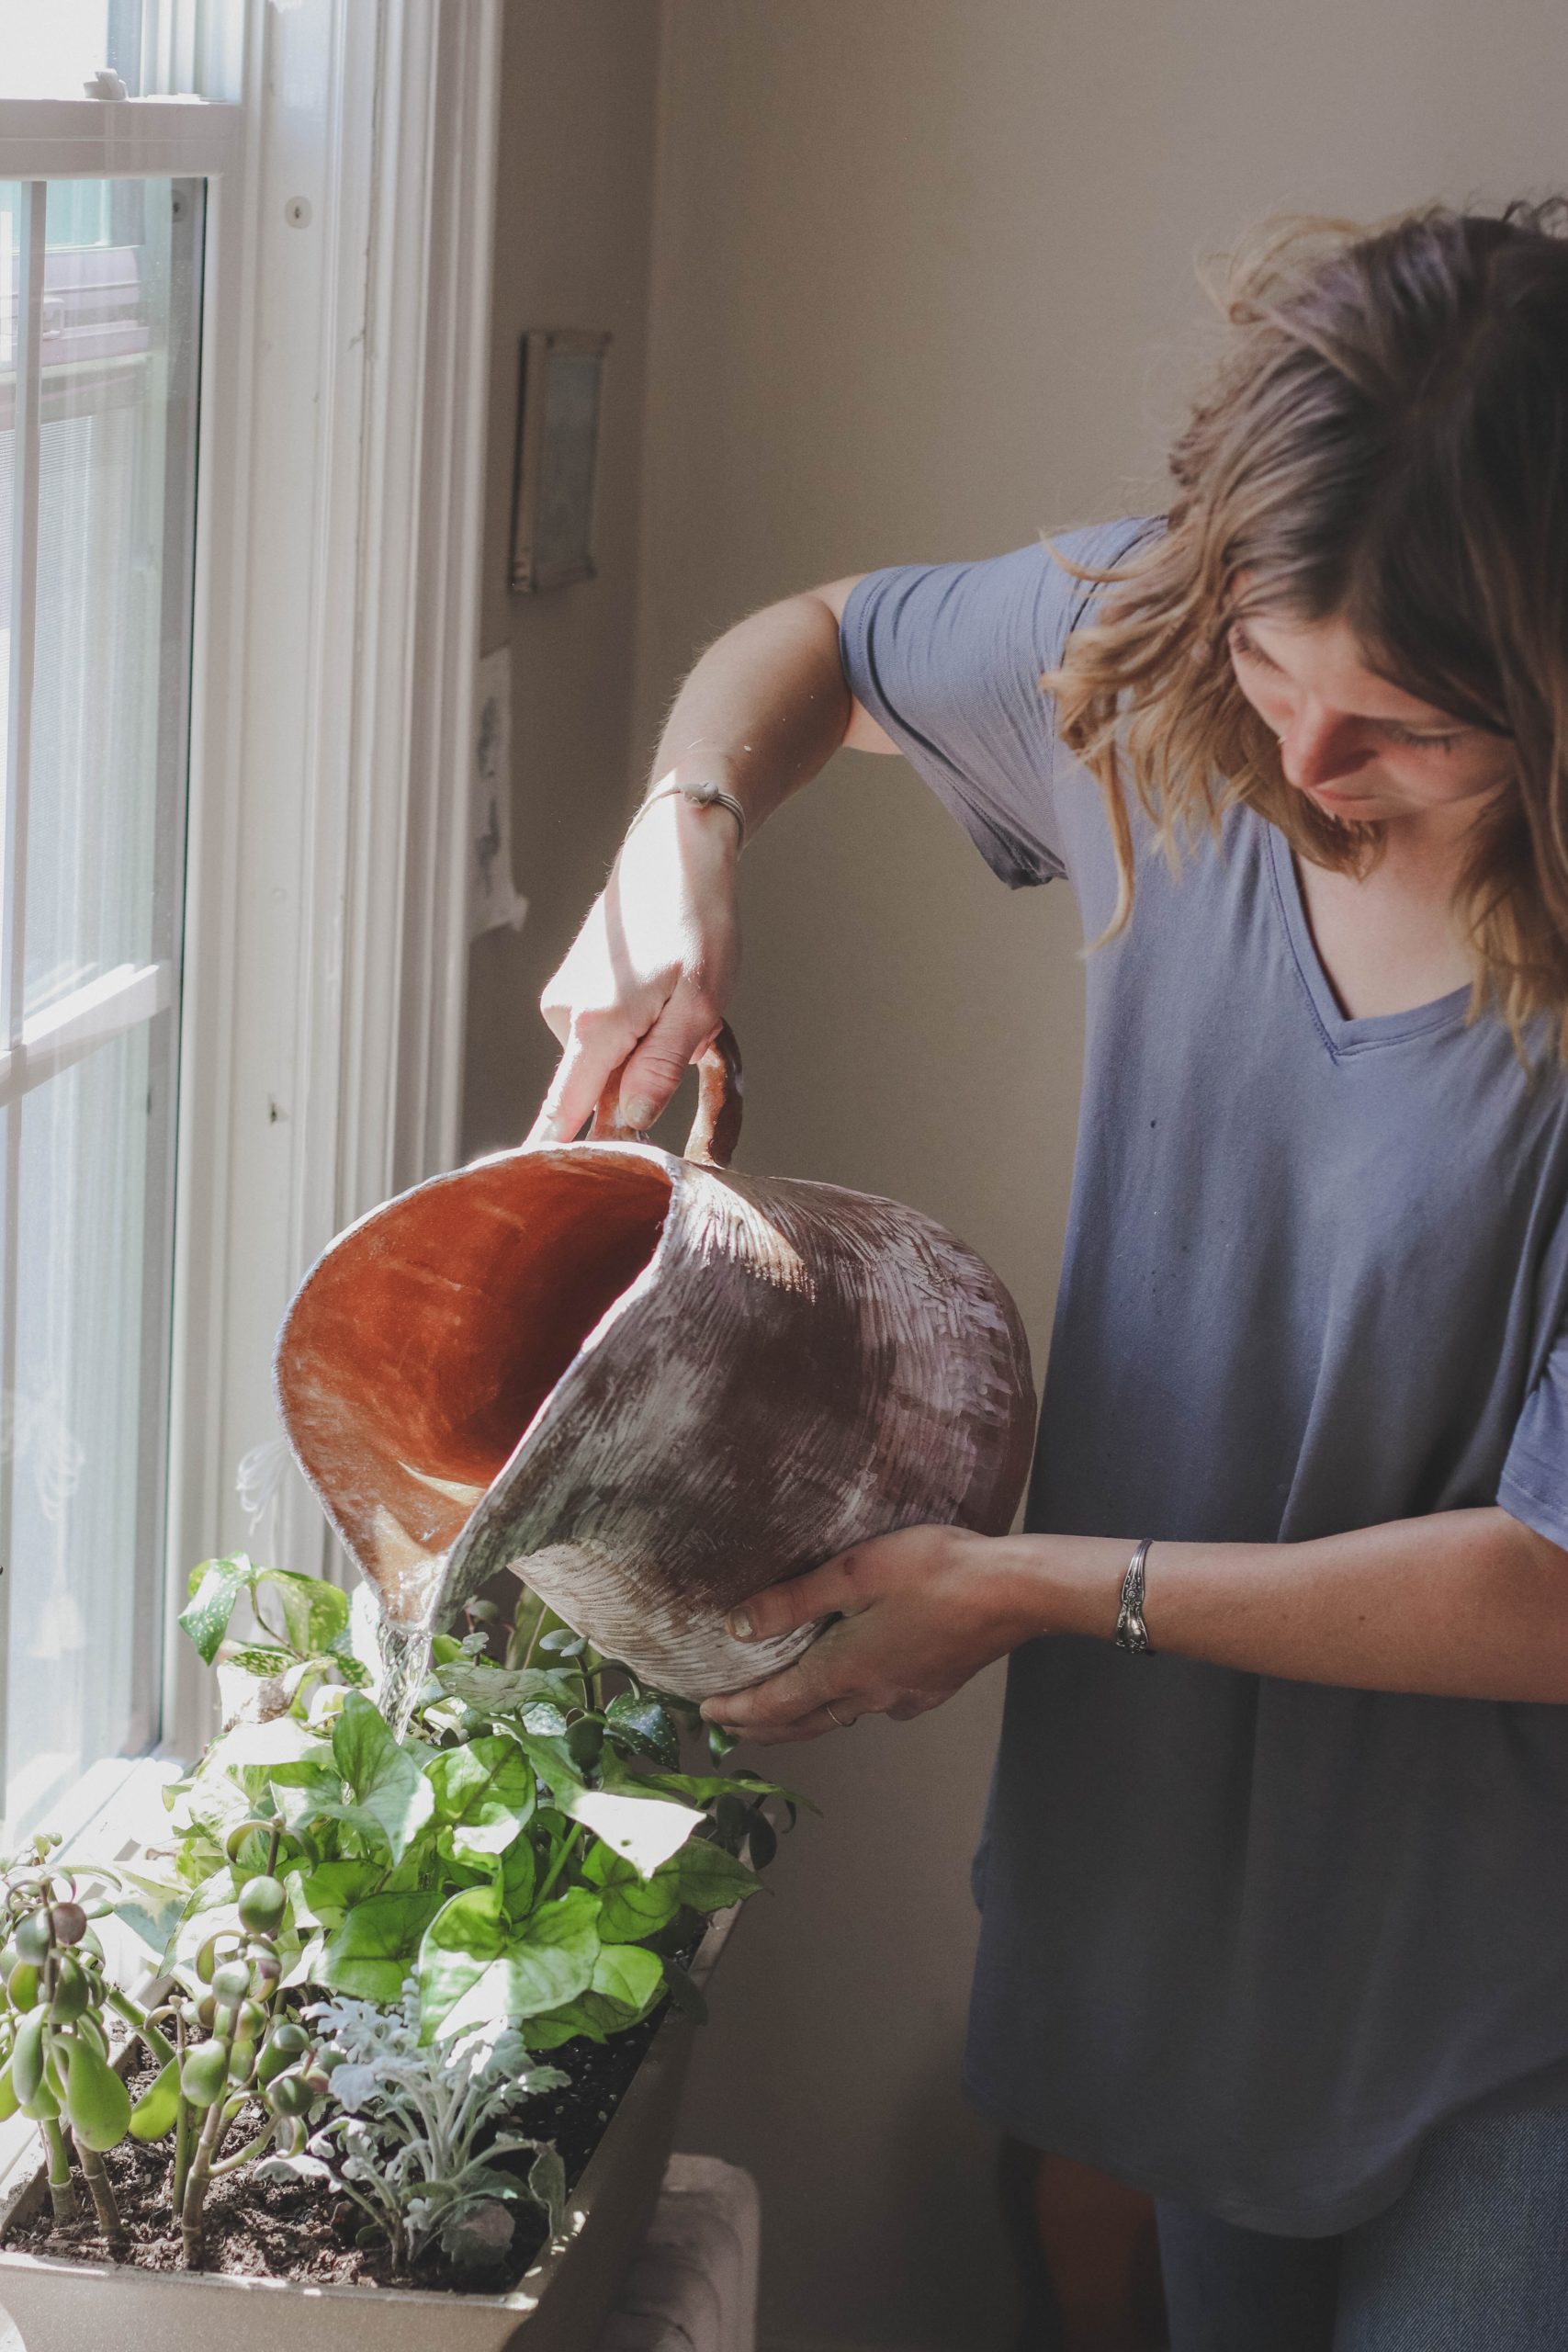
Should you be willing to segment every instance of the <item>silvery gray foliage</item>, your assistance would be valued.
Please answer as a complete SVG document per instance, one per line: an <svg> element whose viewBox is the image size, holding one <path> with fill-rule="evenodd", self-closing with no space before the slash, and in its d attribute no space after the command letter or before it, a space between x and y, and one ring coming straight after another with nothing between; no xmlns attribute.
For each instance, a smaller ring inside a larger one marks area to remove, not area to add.
<svg viewBox="0 0 1568 2352"><path fill-rule="evenodd" d="M530 2064L527 2047L513 2027L483 2027L439 2044L421 2044L417 1984L410 1979L400 2008L346 1996L309 2006L321 2061L330 2072L333 2114L298 2157L272 2159L258 2174L329 2183L351 2198L389 2239L398 2266L412 2264L435 2238L455 2264L472 2267L492 2263L503 2254L513 2232L510 2203L525 2195L545 2211L552 2235L562 2226L565 2173L552 2143L499 2132L479 2152L475 2145L489 2127L532 2093L565 2086L568 2078L558 2068ZM525 2182L491 2160L521 2149L534 2152Z"/></svg>

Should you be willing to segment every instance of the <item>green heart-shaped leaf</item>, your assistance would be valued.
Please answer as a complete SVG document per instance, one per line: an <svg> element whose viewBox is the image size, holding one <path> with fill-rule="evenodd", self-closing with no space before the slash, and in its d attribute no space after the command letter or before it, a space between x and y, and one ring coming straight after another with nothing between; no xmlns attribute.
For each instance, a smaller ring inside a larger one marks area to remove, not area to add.
<svg viewBox="0 0 1568 2352"><path fill-rule="evenodd" d="M443 1901L439 1891L416 1891L369 1896L348 1911L338 1928L325 1940L318 1964L319 1980L332 1989L391 2006L400 1999L404 1981L414 1971L422 1938Z"/></svg>
<svg viewBox="0 0 1568 2352"><path fill-rule="evenodd" d="M356 1802L344 1817L369 1820L382 1831L394 1861L400 1861L412 1838L433 1818L435 1794L415 1755L399 1744L377 1707L359 1691L350 1690L333 1728L332 1744L333 1758Z"/></svg>
<svg viewBox="0 0 1568 2352"><path fill-rule="evenodd" d="M478 1982L502 1951L507 1938L500 1888L491 1884L465 1888L444 1905L428 1925L420 1946L418 1970L422 2037L428 2041L456 2005Z"/></svg>
<svg viewBox="0 0 1568 2352"><path fill-rule="evenodd" d="M622 1693L611 1701L604 1716L610 1736L626 1750L645 1756L674 1771L680 1766L679 1729L666 1706L649 1692L637 1691Z"/></svg>
<svg viewBox="0 0 1568 2352"><path fill-rule="evenodd" d="M435 1819L450 1832L450 1850L459 1858L487 1859L508 1849L526 1825L536 1806L536 1783L531 1765L513 1738L492 1734L438 1754L425 1770L435 1796Z"/></svg>
<svg viewBox="0 0 1568 2352"><path fill-rule="evenodd" d="M597 1926L599 1895L587 1888L573 1888L542 1906L506 1943L500 1953L444 2019L437 2031L443 2039L472 2024L501 2017L516 2020L558 2007L590 1989L600 1946Z"/></svg>
<svg viewBox="0 0 1568 2352"><path fill-rule="evenodd" d="M235 1605L254 1581L254 1572L247 1555L239 1555L208 1560L192 1571L189 1586L191 1598L177 1621L195 1644L205 1663L210 1666L225 1635Z"/></svg>

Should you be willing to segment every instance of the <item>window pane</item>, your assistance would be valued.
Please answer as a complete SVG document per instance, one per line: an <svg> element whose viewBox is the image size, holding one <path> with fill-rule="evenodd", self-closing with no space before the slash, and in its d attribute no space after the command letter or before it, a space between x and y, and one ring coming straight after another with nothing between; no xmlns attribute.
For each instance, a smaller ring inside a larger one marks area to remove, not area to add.
<svg viewBox="0 0 1568 2352"><path fill-rule="evenodd" d="M0 0L0 97L82 97L84 82L110 62L110 0Z"/></svg>
<svg viewBox="0 0 1568 2352"><path fill-rule="evenodd" d="M21 214L21 190L16 183L0 182L0 745L7 741L12 609L11 577L14 526L13 490L19 286L19 228Z"/></svg>
<svg viewBox="0 0 1568 2352"><path fill-rule="evenodd" d="M169 1013L104 1047L24 1097L6 1115L19 1126L11 1169L17 1188L16 1367L5 1417L10 1488L6 1747L6 1815L12 1831L34 1822L90 1761L145 1747L153 1736L160 1577L147 1573L158 1545L160 1484L141 1400L160 1393L165 1341L168 1041Z"/></svg>
<svg viewBox="0 0 1568 2352"><path fill-rule="evenodd" d="M160 833L179 801L169 783L185 760L184 699L168 695L169 674L182 675L188 650L189 479L195 375L195 190L165 180L58 182L49 186L42 324L37 592L26 922L25 1011L33 1014L110 969L173 956L176 858Z"/></svg>
<svg viewBox="0 0 1568 2352"><path fill-rule="evenodd" d="M13 1831L34 1825L79 1772L104 1756L141 1749L156 1737L173 1216L173 1154L190 652L201 185L155 180L0 187L0 666L6 791L0 888L0 1006L7 1008L0 1084L0 1681L5 1815Z"/></svg>

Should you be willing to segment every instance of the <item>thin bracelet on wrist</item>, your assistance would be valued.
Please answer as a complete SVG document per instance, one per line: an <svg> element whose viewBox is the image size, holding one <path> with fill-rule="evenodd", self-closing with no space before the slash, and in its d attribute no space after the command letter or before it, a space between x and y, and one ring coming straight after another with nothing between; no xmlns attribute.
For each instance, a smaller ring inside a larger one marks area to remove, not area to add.
<svg viewBox="0 0 1568 2352"><path fill-rule="evenodd" d="M676 783L662 786L647 797L627 826L627 837L653 806L660 800L678 795L698 808L717 807L726 810L736 820L739 833L738 850L744 847L747 831L747 816L744 807L737 797L712 780L691 785Z"/></svg>
<svg viewBox="0 0 1568 2352"><path fill-rule="evenodd" d="M1145 1595L1145 1566L1153 1539L1145 1539L1138 1544L1126 1570L1122 1586L1120 1608L1115 1631L1115 1645L1130 1653L1140 1655L1152 1654L1152 1647L1143 1616Z"/></svg>

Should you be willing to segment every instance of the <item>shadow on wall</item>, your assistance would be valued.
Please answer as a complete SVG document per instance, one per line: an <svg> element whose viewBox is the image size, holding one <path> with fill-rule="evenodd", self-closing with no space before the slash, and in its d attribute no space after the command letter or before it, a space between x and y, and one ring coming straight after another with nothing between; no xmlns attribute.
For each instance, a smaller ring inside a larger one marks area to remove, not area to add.
<svg viewBox="0 0 1568 2352"><path fill-rule="evenodd" d="M945 2051L932 2048L926 2063L905 2075L900 2100L890 2111L879 2196L900 2207L908 2224L898 2312L873 2290L851 2212L840 2211L836 2222L819 2196L822 2222L813 2235L810 2266L829 2270L840 2283L829 2326L782 2332L764 2330L760 2342L767 2352L914 2352L905 2320L911 2310L920 2313L919 2352L938 2346L956 2352L1010 2352L1018 2343L1019 2312L1010 2259L998 2253L989 2210L995 2199L996 2141L967 2111L954 2107L951 2067ZM763 2258L779 2270L795 2267L790 2247L777 2244L777 2220L763 2211ZM774 2278L769 2285L764 2311L778 2312L788 2294ZM824 2084L825 2131L831 2133L837 2110L832 2083Z"/></svg>
<svg viewBox="0 0 1568 2352"><path fill-rule="evenodd" d="M481 650L510 647L512 665L513 867L531 909L522 932L495 931L477 940L470 956L464 1154L521 1142L548 1081L557 1049L536 1010L537 994L570 942L615 851L632 787L631 717L660 9L615 0L506 0L502 50ZM507 593L521 336L542 326L609 332L593 530L598 576L533 596Z"/></svg>
<svg viewBox="0 0 1568 2352"><path fill-rule="evenodd" d="M783 1840L763 1899L733 1940L696 2052L681 2132L682 2145L722 2152L763 2181L763 2341L776 2352L792 2346L931 2346L931 2352L998 2352L1014 2339L1013 2270L995 2197L995 2135L964 2106L957 2077L976 1919L966 1891L969 1859L981 1818L1002 1677L992 1669L941 1709L906 1726L870 1719L844 1736L751 1755L753 1760L822 1807ZM910 1784L922 1791L918 1833L908 1827Z"/></svg>
<svg viewBox="0 0 1568 2352"><path fill-rule="evenodd" d="M928 2342L970 2348L991 2341L1010 2343L1013 2288L1010 2260L998 2263L993 2244L997 2138L967 2108L954 2108L954 2053L942 2018L943 2040L918 2072L911 2072L890 2118L895 2161L888 2189L907 2216L912 2259L909 2287L928 2316ZM976 2229L976 2207L985 2208L984 2226Z"/></svg>

